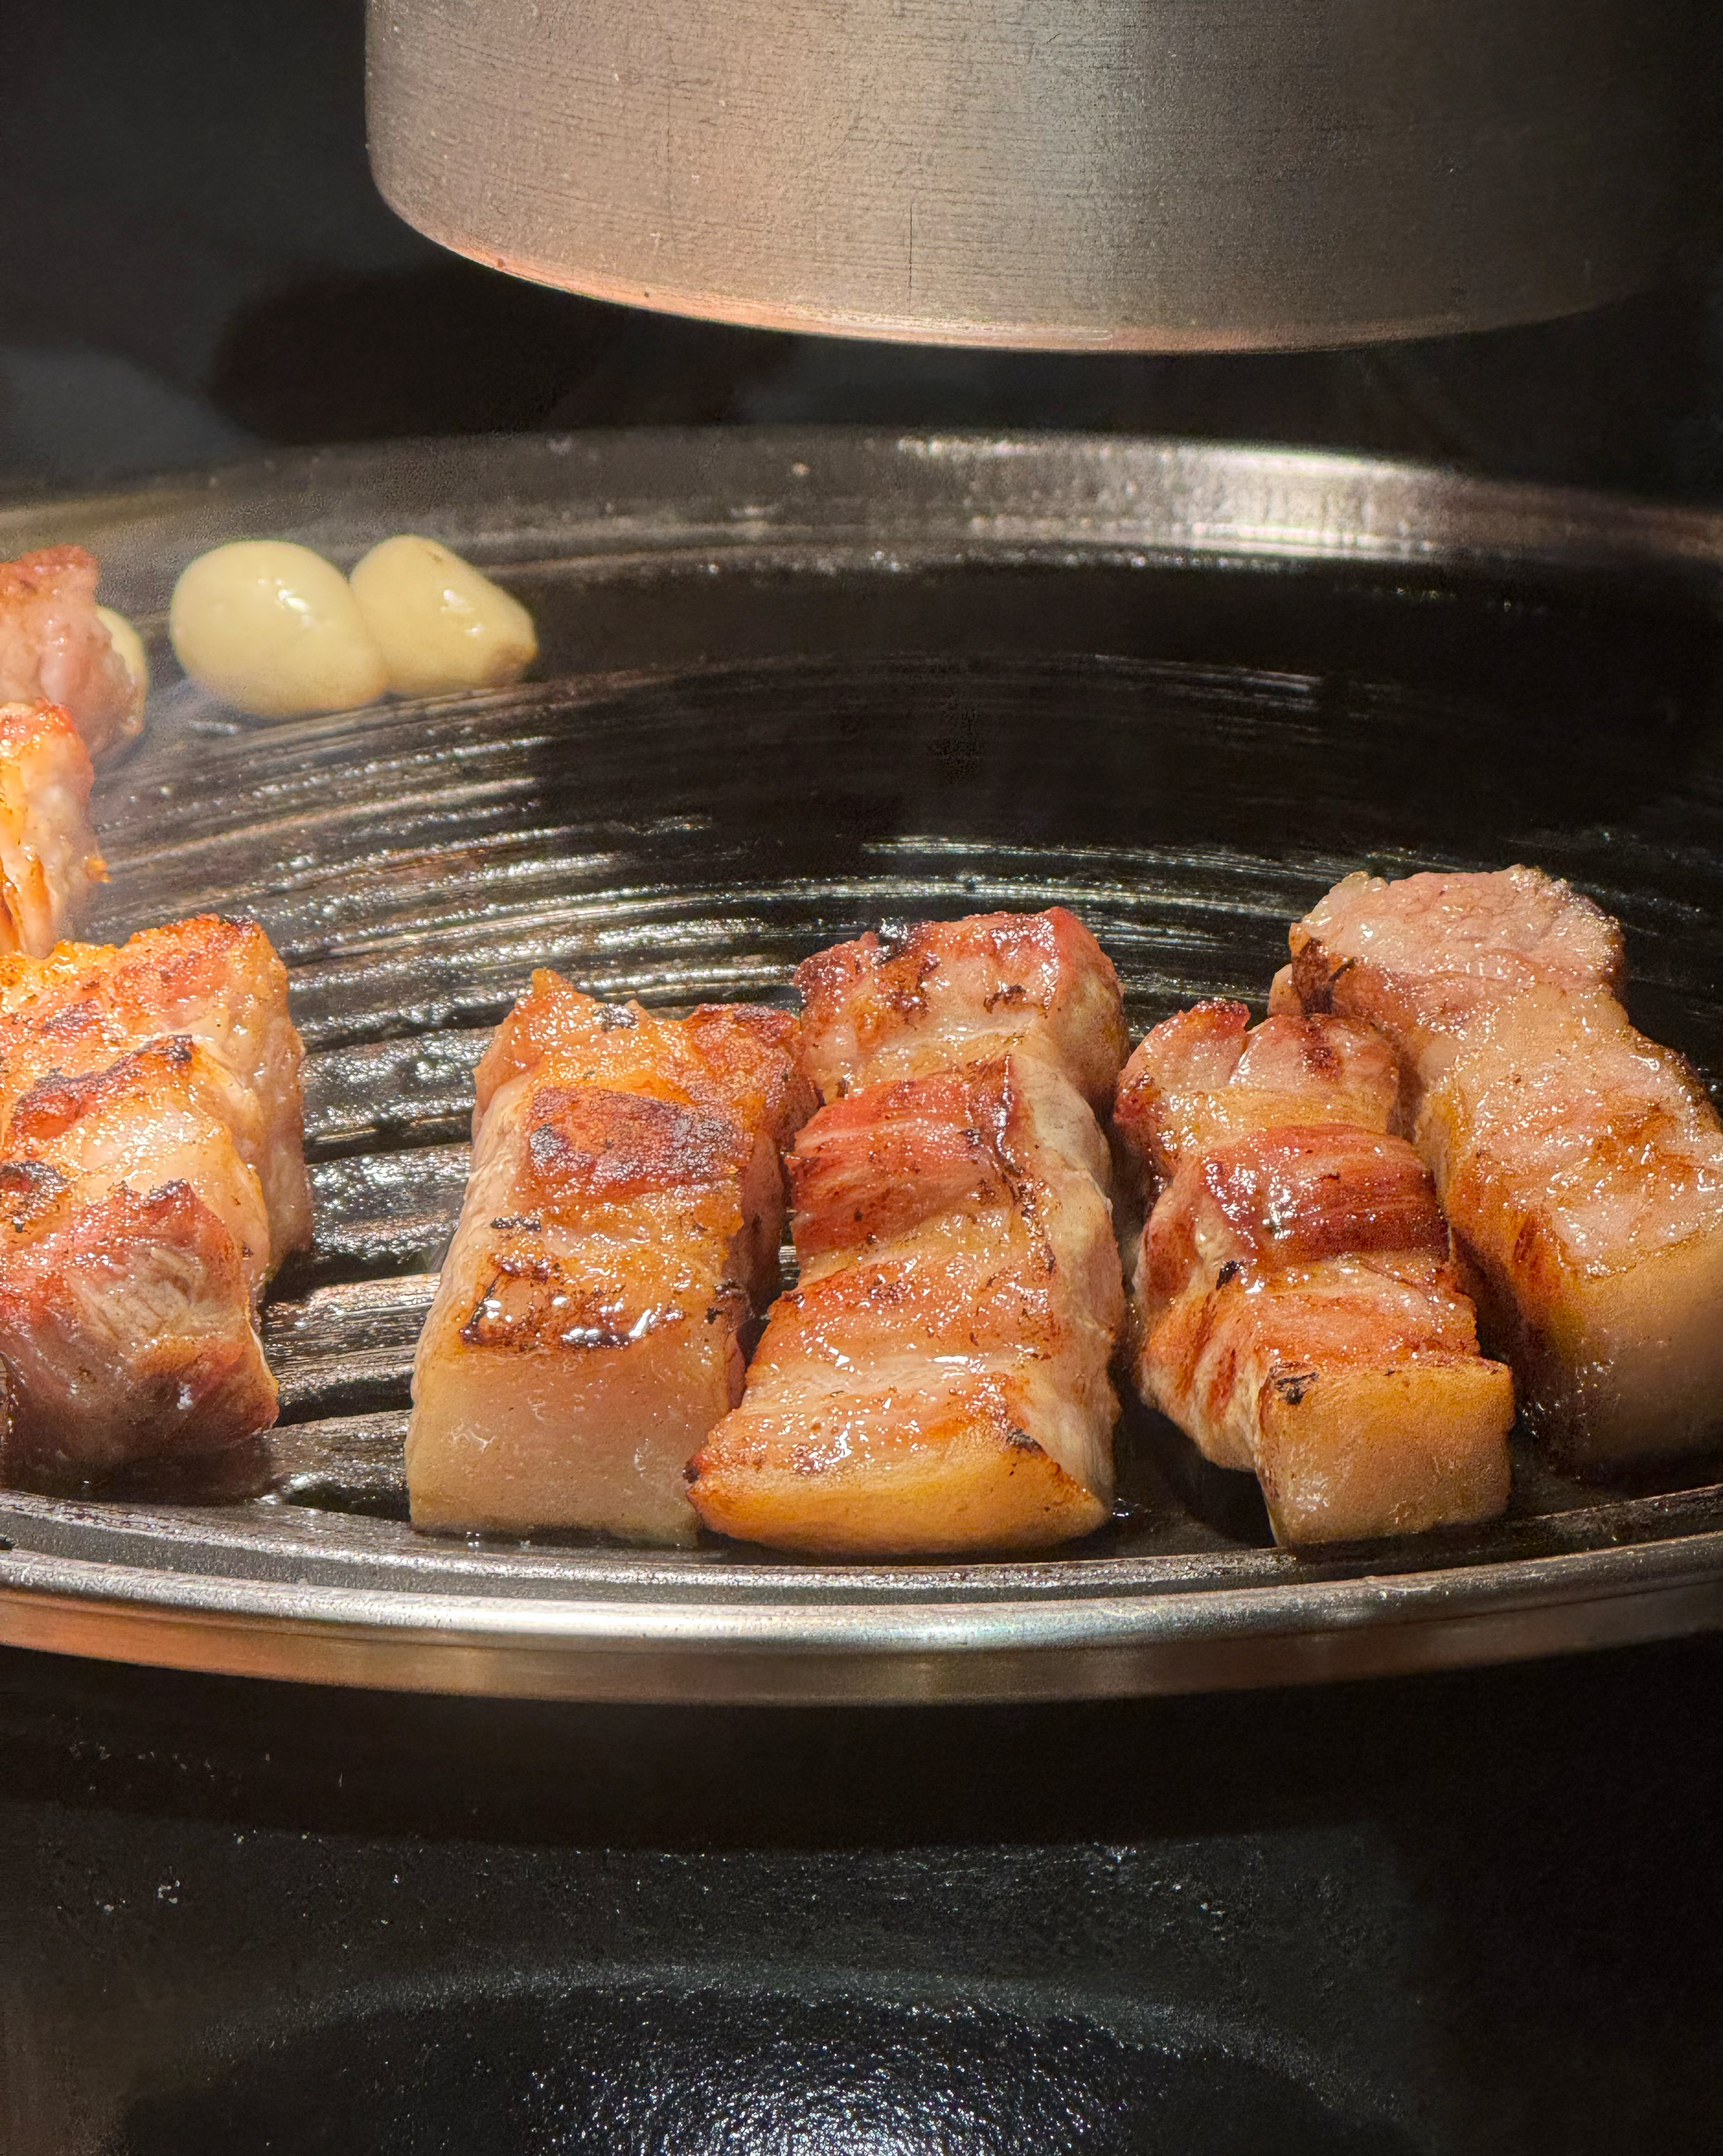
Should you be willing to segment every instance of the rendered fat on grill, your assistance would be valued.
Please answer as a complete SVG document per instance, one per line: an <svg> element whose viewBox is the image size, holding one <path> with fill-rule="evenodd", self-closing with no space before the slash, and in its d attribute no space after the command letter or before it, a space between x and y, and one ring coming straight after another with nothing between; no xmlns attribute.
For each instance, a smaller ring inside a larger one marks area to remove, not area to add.
<svg viewBox="0 0 1723 2156"><path fill-rule="evenodd" d="M708 1526L797 1553L864 1557L1042 1548L1093 1530L1110 1513L1116 1400L1107 1373L1124 1306L1110 1201L1108 1148L1090 1105L1115 1078L1126 1038L1116 975L1093 938L1068 912L1036 916L995 915L871 936L812 958L800 969L806 1063L828 1097L789 1155L799 1283L773 1307L739 1409L720 1424L693 1464L692 1500Z"/></svg>
<svg viewBox="0 0 1723 2156"><path fill-rule="evenodd" d="M466 1200L418 1350L406 1462L413 1524L428 1529L512 1531L578 1527L644 1543L689 1543L700 1524L687 1497L687 1461L741 1392L744 1337L755 1310L775 1290L785 1204L780 1152L813 1103L795 1060L797 1022L785 1013L750 1007L704 1007L680 1021L595 1000L543 971L497 1034L477 1072L474 1158Z"/></svg>
<svg viewBox="0 0 1723 2156"><path fill-rule="evenodd" d="M46 701L65 709L93 757L135 736L143 725L144 692L115 648L97 608L98 564L85 549L64 544L0 563L0 702Z"/></svg>
<svg viewBox="0 0 1723 2156"><path fill-rule="evenodd" d="M1485 1338L1513 1363L1526 1418L1564 1458L1597 1465L1695 1448L1723 1435L1723 1126L1696 1075L1682 1058L1638 1034L1621 1007L1622 945L1617 924L1563 882L1518 866L1494 874L1347 878L1292 932L1293 960L1275 988L1280 1006L1353 1014L1380 1024L1400 1055L1412 1137L1431 1168L1460 1250L1474 1274Z"/></svg>
<svg viewBox="0 0 1723 2156"><path fill-rule="evenodd" d="M120 1470L223 1451L269 1426L278 1404L254 1322L263 1286L283 1256L310 1239L311 1209L303 1159L300 1045L288 1012L286 973L261 929L207 916L142 932L119 948L62 943L45 960L0 959L0 1356L6 1378L6 1478L58 1486L103 1478Z"/></svg>
<svg viewBox="0 0 1723 2156"><path fill-rule="evenodd" d="M105 874L87 812L94 775L85 744L67 713L57 705L38 701L0 704L0 953L45 957L73 921L91 885Z"/></svg>
<svg viewBox="0 0 1723 2156"><path fill-rule="evenodd" d="M1408 1532L1487 1518L1504 1508L1510 1484L1506 1438L1515 1414L1510 1371L1479 1354L1474 1307L1461 1290L1431 1176L1410 1145L1388 1132L1398 1090L1392 1053L1378 1034L1341 1019L1274 1016L1253 1031L1243 1004L1203 1004L1158 1025L1135 1050L1120 1083L1115 1129L1145 1170L1155 1199L1137 1257L1133 1291L1135 1376L1143 1398L1170 1415L1216 1463L1258 1475L1278 1541L1295 1546Z"/></svg>

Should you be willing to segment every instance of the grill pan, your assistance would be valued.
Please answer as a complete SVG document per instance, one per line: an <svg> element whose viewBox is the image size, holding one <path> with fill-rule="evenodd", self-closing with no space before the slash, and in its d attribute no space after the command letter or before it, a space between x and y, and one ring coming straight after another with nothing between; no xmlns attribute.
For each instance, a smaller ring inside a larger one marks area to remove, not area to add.
<svg viewBox="0 0 1723 2156"><path fill-rule="evenodd" d="M284 1417L225 1491L141 1491L79 1502L0 1492L0 1640L40 1648L177 1666L408 1688L641 1700L982 1699L1210 1689L1515 1658L1705 1629L1723 1621L1723 1460L1693 1458L1613 1486L1568 1481L1516 1440L1514 1507L1491 1527L1300 1558L1274 1549L1253 1484L1208 1467L1167 1424L1126 1411L1118 1516L1099 1537L1051 1559L939 1565L798 1563L725 1544L651 1554L576 1539L429 1541L408 1529L400 1461L411 1352L462 1189L471 1070L485 1034L538 963L595 992L676 1009L707 998L783 999L797 960L885 916L1069 904L1120 965L1135 1032L1194 994L1263 995L1292 919L1347 870L1537 864L1573 878L1625 922L1636 1017L1716 1079L1723 1071L1723 518L1310 454L1049 435L1011 440L664 430L333 451L0 513L0 555L73 537L101 554L105 597L140 619L158 673L146 737L100 783L97 820L113 875L86 932L104 938L206 907L256 916L288 960L306 1047L317 1245L277 1282L264 1320ZM162 629L172 578L204 547L239 535L298 537L343 562L403 528L438 536L500 575L539 617L542 677L520 688L284 722L243 720L177 677Z"/></svg>

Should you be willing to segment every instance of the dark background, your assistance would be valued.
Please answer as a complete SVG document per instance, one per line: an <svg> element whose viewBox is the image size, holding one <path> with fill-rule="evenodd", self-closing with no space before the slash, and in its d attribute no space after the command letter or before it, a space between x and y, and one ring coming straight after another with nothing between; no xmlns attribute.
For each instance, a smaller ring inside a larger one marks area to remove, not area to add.
<svg viewBox="0 0 1723 2156"><path fill-rule="evenodd" d="M1172 358L982 353L898 347L686 323L529 287L445 255L392 216L371 184L363 146L362 0L74 0L7 10L0 70L0 484L56 484L244 454L260 446L428 434L641 423L849 421L911 428L1092 427L1349 447L1707 501L1723 496L1723 275L1550 326L1344 353Z"/></svg>

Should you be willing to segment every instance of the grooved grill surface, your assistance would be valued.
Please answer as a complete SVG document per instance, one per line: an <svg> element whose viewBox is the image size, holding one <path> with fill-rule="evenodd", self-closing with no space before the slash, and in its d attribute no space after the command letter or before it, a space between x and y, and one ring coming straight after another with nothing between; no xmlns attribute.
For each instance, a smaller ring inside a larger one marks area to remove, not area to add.
<svg viewBox="0 0 1723 2156"><path fill-rule="evenodd" d="M1106 1578L1177 1586L1339 1578L1660 1538L1723 1526L1717 1463L1690 1460L1625 1490L1583 1489L1520 1451L1513 1515L1485 1532L1300 1561L1273 1551L1254 1485L1207 1468L1169 1429L1134 1411L1121 1434L1124 1502L1113 1527L1064 1557L996 1568L804 1568L721 1544L660 1556L579 1543L424 1543L406 1528L399 1456L412 1351L464 1187L471 1072L488 1033L536 965L556 966L590 991L674 1008L707 998L782 998L797 959L885 916L1069 905L1119 963L1135 1032L1196 994L1264 995L1290 921L1346 870L1532 862L1572 876L1625 921L1641 1022L1723 1075L1723 773L1717 634L1674 571L1597 578L1458 559L1374 566L1259 547L1226 562L1097 534L1092 516L1031 498L1037 529L1006 538L954 501L852 505L821 535L748 498L651 530L639 504L557 534L543 444L510 452L546 498L426 494L425 461L370 459L278 505L273 524L350 555L383 529L430 528L500 567L539 614L546 678L519 690L269 724L238 719L175 678L158 613L177 562L228 529L192 503L131 529L114 509L117 593L146 613L159 679L143 746L100 785L99 824L113 875L87 932L105 937L207 906L258 916L286 958L306 1046L317 1243L276 1286L264 1331L283 1399L255 1496L69 1505L8 1496L0 1522L18 1547L251 1576L541 1594L557 1586L692 1593L715 1573L792 1594L1072 1591Z"/></svg>

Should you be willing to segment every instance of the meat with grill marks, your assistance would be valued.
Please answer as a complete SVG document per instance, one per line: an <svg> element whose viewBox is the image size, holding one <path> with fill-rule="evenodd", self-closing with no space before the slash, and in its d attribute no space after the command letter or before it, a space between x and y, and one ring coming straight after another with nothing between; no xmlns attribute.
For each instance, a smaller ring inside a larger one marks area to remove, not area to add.
<svg viewBox="0 0 1723 2156"><path fill-rule="evenodd" d="M1093 938L1069 913L924 925L824 952L801 968L805 1056L828 1101L802 1131L789 1160L800 1282L773 1307L740 1407L720 1423L692 1464L692 1501L709 1527L803 1553L869 1557L1042 1548L1094 1530L1110 1513L1116 1400L1107 1374L1124 1301L1108 1195L1108 1148L1088 1101L1115 1076L1125 1038L1116 975Z"/></svg>
<svg viewBox="0 0 1723 2156"><path fill-rule="evenodd" d="M1154 1202L1137 1257L1133 1291L1135 1377L1144 1398L1176 1420L1211 1460L1258 1475L1278 1541L1295 1546L1397 1534L1488 1518L1505 1505L1514 1396L1509 1370L1479 1354L1474 1308L1461 1287L1431 1177L1410 1144L1388 1132L1398 1089L1392 1053L1378 1034L1340 1019L1275 1016L1253 1030L1243 1004L1200 1004L1161 1023L1136 1048L1119 1085L1115 1129L1143 1169Z"/></svg>
<svg viewBox="0 0 1723 2156"><path fill-rule="evenodd" d="M1351 1014L1379 1024L1399 1055L1408 1129L1428 1164L1476 1287L1485 1338L1513 1363L1526 1418L1562 1457L1587 1466L1700 1447L1723 1436L1723 1123L1685 1060L1637 1032L1618 998L1623 975L1621 932L1609 916L1563 882L1520 866L1496 873L1347 878L1291 932L1292 962L1275 986L1279 1007Z"/></svg>
<svg viewBox="0 0 1723 2156"><path fill-rule="evenodd" d="M91 757L96 757L137 734L143 723L144 690L119 653L97 608L98 564L85 548L61 544L0 564L0 702L46 701L64 708L79 731Z"/></svg>
<svg viewBox="0 0 1723 2156"><path fill-rule="evenodd" d="M54 704L41 701L0 704L0 954L18 952L44 957L74 919L90 886L105 874L88 818L93 772L82 738L64 711Z"/></svg>
<svg viewBox="0 0 1723 2156"><path fill-rule="evenodd" d="M741 1394L744 1342L756 1310L776 1288L784 1203L780 1151L813 1103L795 1060L797 1022L786 1013L747 1006L704 1007L681 1021L596 1000L542 971L495 1038L476 1074L475 1153L464 1209L417 1352L407 1463L413 1524L426 1528L524 1532L551 1527L599 1530L632 1542L687 1543L699 1532L684 1470L702 1440Z"/></svg>
<svg viewBox="0 0 1723 2156"><path fill-rule="evenodd" d="M58 1487L103 1479L118 1471L222 1451L270 1425L278 1405L254 1322L264 1284L284 1256L309 1239L311 1212L303 1158L300 1042L288 1012L286 973L261 929L208 916L142 932L119 948L62 943L45 959L0 959L0 1360L5 1366L5 1478Z"/></svg>
<svg viewBox="0 0 1723 2156"><path fill-rule="evenodd" d="M878 1081L988 1059L1014 1047L1033 1050L1059 1069L1097 1113L1105 1112L1128 1044L1116 973L1090 931L1067 910L1057 906L1035 914L995 913L949 921L897 923L814 955L797 970L804 1006L803 1057L809 1075L827 1101Z"/></svg>

